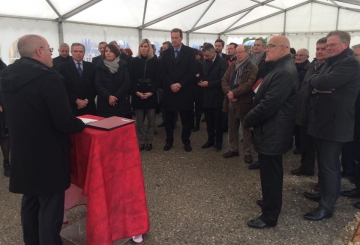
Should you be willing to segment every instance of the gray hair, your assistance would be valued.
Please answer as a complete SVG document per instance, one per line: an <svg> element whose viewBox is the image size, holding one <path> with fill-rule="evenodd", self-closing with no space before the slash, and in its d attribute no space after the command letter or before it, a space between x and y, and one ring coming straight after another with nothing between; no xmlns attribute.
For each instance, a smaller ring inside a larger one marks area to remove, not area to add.
<svg viewBox="0 0 360 245"><path fill-rule="evenodd" d="M325 37L327 38L331 36L338 36L341 40L342 42L346 42L350 43L351 39L350 34L348 32L344 31L336 30L337 31L332 31Z"/></svg>
<svg viewBox="0 0 360 245"><path fill-rule="evenodd" d="M32 35L34 34L30 35L27 35L23 36L19 39L18 44L17 43L19 53L21 57L34 57L32 56L36 53L36 49L39 48L43 47L45 45L44 41L42 37L38 35Z"/></svg>
<svg viewBox="0 0 360 245"><path fill-rule="evenodd" d="M82 46L83 48L84 53L85 51L85 46L83 44L79 43L72 43L71 47L71 51L72 51L74 46Z"/></svg>
<svg viewBox="0 0 360 245"><path fill-rule="evenodd" d="M62 43L58 46L60 47L58 48L65 47L69 48L69 45L66 43Z"/></svg>
<svg viewBox="0 0 360 245"><path fill-rule="evenodd" d="M357 45L352 46L352 49L355 49L360 48L360 44L355 44Z"/></svg>
<svg viewBox="0 0 360 245"><path fill-rule="evenodd" d="M258 38L254 40L257 41L261 41L262 42L262 46L265 47L266 45L265 41L261 38Z"/></svg>
<svg viewBox="0 0 360 245"><path fill-rule="evenodd" d="M202 48L202 52L208 52L212 53L215 52L215 49L213 45L209 43L205 43Z"/></svg>
<svg viewBox="0 0 360 245"><path fill-rule="evenodd" d="M309 56L309 51L307 49L303 48L301 49L299 49L298 52L300 51L304 51L307 56Z"/></svg>

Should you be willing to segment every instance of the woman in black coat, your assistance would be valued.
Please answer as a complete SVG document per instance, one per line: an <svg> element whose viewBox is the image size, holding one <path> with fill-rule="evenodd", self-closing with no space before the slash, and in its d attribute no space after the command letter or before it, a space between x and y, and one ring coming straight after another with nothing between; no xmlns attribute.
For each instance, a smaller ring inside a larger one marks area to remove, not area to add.
<svg viewBox="0 0 360 245"><path fill-rule="evenodd" d="M97 104L97 115L104 117L118 116L131 119L132 118L128 92L130 87L130 81L127 62L120 59L120 52L114 45L110 44L105 47L105 51L103 55L103 60L96 65L96 70L95 85L98 93Z"/></svg>
<svg viewBox="0 0 360 245"><path fill-rule="evenodd" d="M136 128L139 141L139 149L143 151L146 143L146 150L152 150L152 144L155 128L155 112L157 104L157 98L156 94L159 78L159 67L157 58L153 54L152 46L148 39L143 39L140 43L137 57L133 58L130 74L131 80L132 102L132 106L135 110L136 120ZM148 122L147 131L144 124L145 116L146 114Z"/></svg>
<svg viewBox="0 0 360 245"><path fill-rule="evenodd" d="M11 176L10 175L10 162L9 158L10 154L10 142L8 130L5 120L5 116L3 111L1 95L0 97L0 145L3 155L4 162L3 160L4 174L7 177ZM6 64L0 59L0 76L1 78L1 73L4 68L5 70Z"/></svg>

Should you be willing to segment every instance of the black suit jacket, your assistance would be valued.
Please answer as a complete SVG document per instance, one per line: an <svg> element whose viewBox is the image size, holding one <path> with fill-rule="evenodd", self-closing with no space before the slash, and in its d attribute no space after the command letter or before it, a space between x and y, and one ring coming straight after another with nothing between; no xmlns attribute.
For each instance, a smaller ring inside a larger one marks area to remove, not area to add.
<svg viewBox="0 0 360 245"><path fill-rule="evenodd" d="M227 54L223 53L222 52L220 56L224 59L227 60L228 56Z"/></svg>
<svg viewBox="0 0 360 245"><path fill-rule="evenodd" d="M180 52L176 60L173 47L172 47L164 51L162 56L161 63L161 71L163 82L163 107L165 111L185 111L193 109L194 95L194 87L197 86L195 79L195 56L192 48L188 47L183 44L182 45ZM178 92L172 92L170 86L175 83L180 83L182 87Z"/></svg>
<svg viewBox="0 0 360 245"><path fill-rule="evenodd" d="M203 63L203 74L202 81L208 81L208 87L201 87L202 95L202 104L203 108L222 108L223 104L224 92L223 94L222 88L221 81L228 67L228 62L219 55L217 55L215 60L212 65L207 59Z"/></svg>
<svg viewBox="0 0 360 245"><path fill-rule="evenodd" d="M89 62L83 61L83 69L82 76L79 75L77 68L73 59L61 65L60 69L60 73L63 77L71 108L74 114L77 115L91 114L96 115L95 99L96 95L95 82L95 66ZM88 105L81 109L77 109L76 99L88 99Z"/></svg>
<svg viewBox="0 0 360 245"><path fill-rule="evenodd" d="M348 48L336 56L331 57L327 59L325 64L321 69L319 74L315 74L309 78L309 85L321 91L333 90L331 93L319 93L315 92L311 89L309 113L309 119L308 134L312 136L320 139L338 142L349 142L353 140L354 136L355 112L355 104L360 88L360 65L358 59L353 55L353 51Z"/></svg>

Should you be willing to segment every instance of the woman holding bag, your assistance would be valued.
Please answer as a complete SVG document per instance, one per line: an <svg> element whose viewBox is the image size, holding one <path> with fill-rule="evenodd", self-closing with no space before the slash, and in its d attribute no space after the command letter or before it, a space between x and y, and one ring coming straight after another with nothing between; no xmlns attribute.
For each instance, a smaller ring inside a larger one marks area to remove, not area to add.
<svg viewBox="0 0 360 245"><path fill-rule="evenodd" d="M144 149L148 151L152 150L152 144L155 128L155 111L157 104L157 95L156 95L159 77L159 67L157 58L154 56L150 41L147 38L140 41L137 57L133 58L130 74L131 81L132 101L132 106L135 110L136 120L136 128L139 141L139 147L140 151ZM146 130L144 122L145 120L145 114L147 117L147 128Z"/></svg>

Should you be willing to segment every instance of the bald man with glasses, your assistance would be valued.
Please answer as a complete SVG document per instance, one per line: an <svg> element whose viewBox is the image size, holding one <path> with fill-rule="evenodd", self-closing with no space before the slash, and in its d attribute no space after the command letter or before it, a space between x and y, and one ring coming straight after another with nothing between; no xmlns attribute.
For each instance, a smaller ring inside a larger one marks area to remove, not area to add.
<svg viewBox="0 0 360 245"><path fill-rule="evenodd" d="M248 227L261 229L263 228L276 226L282 205L282 196L283 174L282 157L288 150L293 131L295 119L297 94L298 90L298 75L290 54L290 44L288 39L283 36L274 36L269 41L266 50L266 62L272 62L272 68L265 77L254 98L252 109L244 118L244 127L254 130L253 143L254 147L258 154L260 169L260 175L263 200L258 200L257 203L262 209L262 214L258 218L248 222Z"/></svg>

